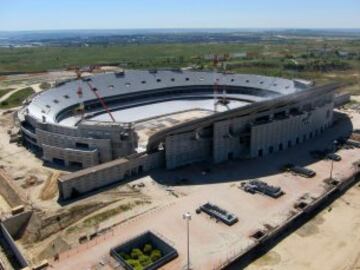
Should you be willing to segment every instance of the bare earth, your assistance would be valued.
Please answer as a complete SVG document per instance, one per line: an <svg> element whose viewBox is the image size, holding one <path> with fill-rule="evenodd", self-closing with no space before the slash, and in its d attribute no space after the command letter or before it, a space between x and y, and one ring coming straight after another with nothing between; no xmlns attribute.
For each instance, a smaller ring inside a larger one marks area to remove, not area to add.
<svg viewBox="0 0 360 270"><path fill-rule="evenodd" d="M360 187L356 186L351 189L341 198L336 201L327 209L322 212L316 217L280 243L275 248L246 268L248 270L286 270L290 269L295 270L316 270L320 269L335 270L351 270L360 269Z"/></svg>

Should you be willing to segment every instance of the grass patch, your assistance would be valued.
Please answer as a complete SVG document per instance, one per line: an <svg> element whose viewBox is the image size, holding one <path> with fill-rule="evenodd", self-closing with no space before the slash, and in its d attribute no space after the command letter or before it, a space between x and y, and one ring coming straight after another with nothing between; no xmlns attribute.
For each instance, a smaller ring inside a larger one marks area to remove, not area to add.
<svg viewBox="0 0 360 270"><path fill-rule="evenodd" d="M81 228L80 227L75 225L75 226L70 227L66 229L66 233L70 234L80 230Z"/></svg>
<svg viewBox="0 0 360 270"><path fill-rule="evenodd" d="M94 226L110 218L111 217L123 212L125 212L131 209L133 207L129 204L125 204L127 205L122 205L116 208L109 210L103 212L95 215L84 220L83 224L84 222L85 227L89 227Z"/></svg>
<svg viewBox="0 0 360 270"><path fill-rule="evenodd" d="M34 92L33 88L29 87L28 87L18 91L13 94L7 99L4 101L0 103L0 108L3 109L8 109L14 107L20 106L24 100L34 93Z"/></svg>
<svg viewBox="0 0 360 270"><path fill-rule="evenodd" d="M2 97L8 93L14 90L13 88L8 88L0 90L0 99Z"/></svg>
<svg viewBox="0 0 360 270"><path fill-rule="evenodd" d="M130 210L138 205L149 204L152 202L148 201L135 201L134 203L130 203L124 204L112 209L102 212L90 217L85 219L83 222L84 227L90 227L95 226L110 218L123 212L129 211Z"/></svg>

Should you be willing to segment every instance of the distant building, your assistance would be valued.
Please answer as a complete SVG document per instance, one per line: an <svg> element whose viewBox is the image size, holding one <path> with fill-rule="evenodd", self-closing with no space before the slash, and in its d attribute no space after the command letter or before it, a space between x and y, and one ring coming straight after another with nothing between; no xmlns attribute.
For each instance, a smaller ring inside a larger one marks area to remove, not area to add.
<svg viewBox="0 0 360 270"><path fill-rule="evenodd" d="M204 60L213 61L216 59L218 60L216 61L226 61L229 57L229 55L219 55L213 54L209 54L204 56Z"/></svg>
<svg viewBox="0 0 360 270"><path fill-rule="evenodd" d="M336 51L336 53L338 57L346 59L351 58L356 56L356 53L352 52L344 51Z"/></svg>
<svg viewBox="0 0 360 270"><path fill-rule="evenodd" d="M235 53L231 54L231 58L236 58L234 59L239 58L245 58L249 55L248 54L247 52L237 52L239 53Z"/></svg>

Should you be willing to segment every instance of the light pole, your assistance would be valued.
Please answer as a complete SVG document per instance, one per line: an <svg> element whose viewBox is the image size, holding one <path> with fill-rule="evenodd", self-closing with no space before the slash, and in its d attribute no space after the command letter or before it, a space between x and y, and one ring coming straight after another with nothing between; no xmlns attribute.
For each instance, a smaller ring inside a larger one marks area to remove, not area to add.
<svg viewBox="0 0 360 270"><path fill-rule="evenodd" d="M191 215L188 211L187 213L183 214L183 219L186 220L187 226L187 270L190 270L190 258L189 241L189 224L191 219Z"/></svg>
<svg viewBox="0 0 360 270"><path fill-rule="evenodd" d="M331 159L331 163L330 174L330 181L332 181L333 175L333 165L334 161L335 160ZM334 153L336 152L336 148L335 148L337 144L337 140L333 141L332 149L333 147L332 152Z"/></svg>
<svg viewBox="0 0 360 270"><path fill-rule="evenodd" d="M335 160L331 159L331 163L330 174L330 181L332 181L333 175L333 165L334 161Z"/></svg>

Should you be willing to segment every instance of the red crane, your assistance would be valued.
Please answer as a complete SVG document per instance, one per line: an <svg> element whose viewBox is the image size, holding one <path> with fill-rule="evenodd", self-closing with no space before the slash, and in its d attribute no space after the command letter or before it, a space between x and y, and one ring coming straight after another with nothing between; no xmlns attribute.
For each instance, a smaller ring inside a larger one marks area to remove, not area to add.
<svg viewBox="0 0 360 270"><path fill-rule="evenodd" d="M77 77L78 83L78 88L76 93L77 93L80 103L79 107L75 109L76 114L80 113L79 114L81 115L81 119L83 119L84 118L85 108L83 101L81 100L83 96L83 93L81 85L81 73L80 69L77 68L75 71Z"/></svg>
<svg viewBox="0 0 360 270"><path fill-rule="evenodd" d="M102 97L101 97L97 91L97 89L91 85L92 84L88 81L86 81L87 84L90 89L95 95L100 102L102 106L109 115L112 121L115 122L116 122L116 121L111 112L109 108L106 104Z"/></svg>
<svg viewBox="0 0 360 270"><path fill-rule="evenodd" d="M106 104L102 97L101 97L97 91L97 89L90 83L90 79L86 79L82 81L85 81L89 88L100 102L102 106L108 114L113 122L117 122L116 121L109 108ZM77 77L78 80L82 79L82 74L79 68L75 70ZM77 93L80 99L81 98L82 98L83 93L82 90L80 83L78 89ZM84 107L84 106L85 105L81 106Z"/></svg>

